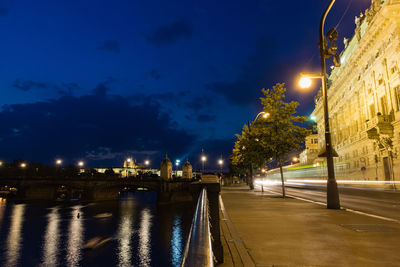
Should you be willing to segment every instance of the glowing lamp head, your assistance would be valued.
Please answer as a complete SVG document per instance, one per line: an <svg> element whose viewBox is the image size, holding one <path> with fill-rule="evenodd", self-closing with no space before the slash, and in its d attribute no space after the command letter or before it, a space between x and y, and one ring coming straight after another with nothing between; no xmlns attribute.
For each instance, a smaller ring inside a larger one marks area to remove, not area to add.
<svg viewBox="0 0 400 267"><path fill-rule="evenodd" d="M299 82L299 86L304 89L307 88L309 88L310 87L312 83L311 78L305 76L305 77L300 78Z"/></svg>
<svg viewBox="0 0 400 267"><path fill-rule="evenodd" d="M316 117L317 116L313 115L311 116L310 117L311 122L312 121L316 121Z"/></svg>
<svg viewBox="0 0 400 267"><path fill-rule="evenodd" d="M83 161L79 161L78 164L79 167L83 167L84 166L84 162Z"/></svg>
<svg viewBox="0 0 400 267"><path fill-rule="evenodd" d="M201 159L204 163L207 159L206 156L202 156Z"/></svg>
<svg viewBox="0 0 400 267"><path fill-rule="evenodd" d="M61 159L57 159L56 162L57 165L61 165L62 164L62 160Z"/></svg>
<svg viewBox="0 0 400 267"><path fill-rule="evenodd" d="M270 115L270 113L266 112L263 114L263 118L268 118Z"/></svg>
<svg viewBox="0 0 400 267"><path fill-rule="evenodd" d="M126 158L128 159L125 161L130 162L133 160L131 158Z"/></svg>
<svg viewBox="0 0 400 267"><path fill-rule="evenodd" d="M222 165L223 164L223 160L221 158L218 162L219 165Z"/></svg>
<svg viewBox="0 0 400 267"><path fill-rule="evenodd" d="M0 160L0 166L4 165L3 164L2 160L1 162Z"/></svg>
<svg viewBox="0 0 400 267"><path fill-rule="evenodd" d="M145 165L149 166L148 165L150 164L150 161L149 160L145 160Z"/></svg>
<svg viewBox="0 0 400 267"><path fill-rule="evenodd" d="M292 160L293 162L297 162L298 160L298 158L297 157L293 157Z"/></svg>
<svg viewBox="0 0 400 267"><path fill-rule="evenodd" d="M21 163L20 166L21 168L25 168L27 166L26 163Z"/></svg>

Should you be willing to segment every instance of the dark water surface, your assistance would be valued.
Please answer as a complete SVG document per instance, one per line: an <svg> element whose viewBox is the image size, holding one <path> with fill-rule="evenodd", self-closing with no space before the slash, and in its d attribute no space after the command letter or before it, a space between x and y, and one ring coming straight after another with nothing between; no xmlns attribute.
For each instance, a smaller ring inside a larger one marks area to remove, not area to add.
<svg viewBox="0 0 400 267"><path fill-rule="evenodd" d="M191 203L185 203L165 205L157 205L155 193L148 192L127 193L117 201L98 202L73 204L69 203L39 202L18 204L0 198L0 266L179 266L187 237L189 232L193 214ZM94 249L84 249L85 245L94 237L99 237L105 242ZM97 214L111 213L112 217L96 218Z"/></svg>

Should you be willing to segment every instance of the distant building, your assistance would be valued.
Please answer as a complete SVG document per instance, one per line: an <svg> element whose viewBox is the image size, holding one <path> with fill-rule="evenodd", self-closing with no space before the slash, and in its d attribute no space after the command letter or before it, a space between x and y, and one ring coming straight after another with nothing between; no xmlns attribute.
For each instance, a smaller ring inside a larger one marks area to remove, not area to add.
<svg viewBox="0 0 400 267"><path fill-rule="evenodd" d="M164 160L161 163L160 175L162 179L167 180L171 180L172 178L172 163L168 157L166 156Z"/></svg>
<svg viewBox="0 0 400 267"><path fill-rule="evenodd" d="M135 168L136 166L135 160L132 158L127 158L124 162L123 167L126 168Z"/></svg>
<svg viewBox="0 0 400 267"><path fill-rule="evenodd" d="M348 179L399 180L400 176L400 32L400 0L372 0L371 6L357 17L355 17L355 32L352 38L345 42L345 49L340 56L341 67L333 68L328 79L328 87L327 92L331 134L333 147L339 156L334 159L335 165L335 175L341 179ZM322 95L320 91L315 99L315 108L311 116L316 116L319 138L319 148L324 146L324 116Z"/></svg>
<svg viewBox="0 0 400 267"><path fill-rule="evenodd" d="M182 179L192 179L193 175L192 177L192 166L187 160L182 167Z"/></svg>
<svg viewBox="0 0 400 267"><path fill-rule="evenodd" d="M305 149L301 152L299 156L301 165L302 164L312 164L314 161L318 156L319 149L318 138L318 134L312 134L305 137Z"/></svg>

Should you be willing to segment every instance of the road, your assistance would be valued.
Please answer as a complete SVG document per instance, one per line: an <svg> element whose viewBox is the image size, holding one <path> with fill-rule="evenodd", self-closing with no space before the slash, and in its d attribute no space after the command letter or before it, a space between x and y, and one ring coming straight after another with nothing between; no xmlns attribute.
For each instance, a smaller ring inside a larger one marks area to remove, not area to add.
<svg viewBox="0 0 400 267"><path fill-rule="evenodd" d="M339 187L340 200L342 208L349 209L353 211L366 213L374 216L381 216L390 219L395 220L400 224L400 191L389 191L374 189L367 189L343 187ZM326 203L326 186L320 185L292 184L290 186L286 186L286 191L287 195L322 203ZM264 186L264 190L268 190L280 194L281 192L281 185L269 185Z"/></svg>

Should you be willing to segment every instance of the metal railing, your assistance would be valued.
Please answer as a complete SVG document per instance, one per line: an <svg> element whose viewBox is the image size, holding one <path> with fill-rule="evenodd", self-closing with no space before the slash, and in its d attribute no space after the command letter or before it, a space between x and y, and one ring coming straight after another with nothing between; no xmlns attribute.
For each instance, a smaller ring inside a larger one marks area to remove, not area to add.
<svg viewBox="0 0 400 267"><path fill-rule="evenodd" d="M206 188L203 188L199 196L195 212L190 231L188 240L186 244L184 254L182 258L181 265L182 267L203 266L214 266L211 239L210 225L209 220L209 208L208 203L207 192Z"/></svg>

